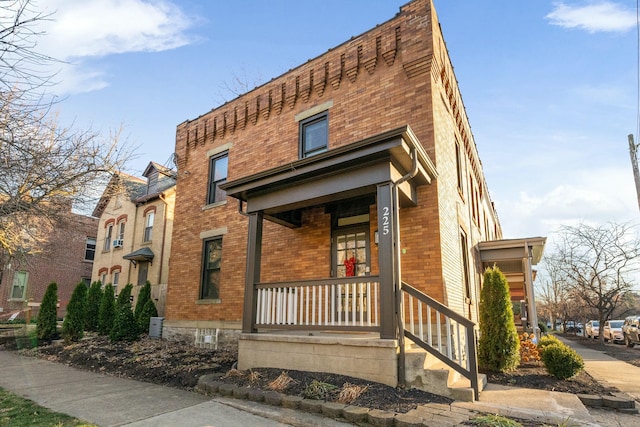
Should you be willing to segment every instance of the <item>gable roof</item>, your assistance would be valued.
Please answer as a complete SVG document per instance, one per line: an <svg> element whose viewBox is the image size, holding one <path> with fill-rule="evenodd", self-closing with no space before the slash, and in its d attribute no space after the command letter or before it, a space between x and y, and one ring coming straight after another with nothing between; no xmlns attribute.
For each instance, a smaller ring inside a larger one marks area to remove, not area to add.
<svg viewBox="0 0 640 427"><path fill-rule="evenodd" d="M139 195L141 191L145 192L146 184L146 180L125 173L119 172L114 174L113 174L109 182L106 186L101 197L93 211L92 216L99 218L102 214L107 205L113 196L120 194L126 194L130 196L135 195Z"/></svg>

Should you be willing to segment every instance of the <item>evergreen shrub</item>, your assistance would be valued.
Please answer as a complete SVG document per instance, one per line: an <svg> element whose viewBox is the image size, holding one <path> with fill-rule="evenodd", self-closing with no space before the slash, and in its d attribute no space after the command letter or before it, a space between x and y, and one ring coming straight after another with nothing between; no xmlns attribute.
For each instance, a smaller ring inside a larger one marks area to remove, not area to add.
<svg viewBox="0 0 640 427"><path fill-rule="evenodd" d="M84 332L86 309L86 302L87 288L85 284L81 282L75 287L70 300L67 306L67 312L63 322L62 331L62 336L66 343L79 341L83 337Z"/></svg>
<svg viewBox="0 0 640 427"><path fill-rule="evenodd" d="M562 343L547 345L541 355L544 366L549 374L561 380L568 379L574 376L584 368L584 362L581 356L570 347Z"/></svg>
<svg viewBox="0 0 640 427"><path fill-rule="evenodd" d="M98 330L99 317L99 313L102 296L101 281L96 281L91 284L87 294L87 300L85 322L85 330L88 331L94 332Z"/></svg>
<svg viewBox="0 0 640 427"><path fill-rule="evenodd" d="M98 333L101 335L109 335L113 326L115 315L115 297L113 287L111 284L107 284L104 288L101 300L98 318Z"/></svg>
<svg viewBox="0 0 640 427"><path fill-rule="evenodd" d="M157 317L158 313L154 302L150 299L148 299L145 305L137 318L138 325L140 333L148 333L149 331L150 321L151 317Z"/></svg>
<svg viewBox="0 0 640 427"><path fill-rule="evenodd" d="M497 266L486 269L483 278L483 284L481 292L480 308L480 335L478 347L478 362L481 369L496 372L506 372L514 370L518 366L520 359L519 339L515 325L508 283L504 275Z"/></svg>
<svg viewBox="0 0 640 427"><path fill-rule="evenodd" d="M46 342L50 342L59 337L57 330L57 306L58 302L57 289L57 283L52 281L48 286L43 297L37 321L36 330L36 335L38 340Z"/></svg>

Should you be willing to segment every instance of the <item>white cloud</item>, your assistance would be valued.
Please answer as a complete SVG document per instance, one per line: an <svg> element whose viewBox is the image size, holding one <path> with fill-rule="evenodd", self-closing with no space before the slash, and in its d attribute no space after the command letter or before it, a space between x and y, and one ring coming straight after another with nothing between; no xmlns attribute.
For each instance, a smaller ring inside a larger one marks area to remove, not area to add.
<svg viewBox="0 0 640 427"><path fill-rule="evenodd" d="M140 0L47 0L43 14L52 14L49 21L40 21L41 29L45 34L38 39L38 51L59 60L66 62L54 80L62 82L56 90L64 93L95 90L109 85L104 70L88 68L87 61L117 54L141 52L157 52L178 48L194 41L185 33L195 22L176 5L166 1L151 2Z"/></svg>
<svg viewBox="0 0 640 427"><path fill-rule="evenodd" d="M617 3L606 1L599 1L580 6L561 3L556 4L554 10L545 17L553 24L567 28L576 28L585 30L590 33L599 32L615 32L626 31L636 26L636 12L625 8L621 5Z"/></svg>
<svg viewBox="0 0 640 427"><path fill-rule="evenodd" d="M558 177L563 182L536 195L526 190L521 192L516 199L496 199L496 206L506 238L514 238L534 236L545 236L552 233L562 225L574 225L583 222L599 225L609 222L624 222L638 218L638 207L630 163L627 171L615 167L578 171L573 171L569 174L558 173Z"/></svg>

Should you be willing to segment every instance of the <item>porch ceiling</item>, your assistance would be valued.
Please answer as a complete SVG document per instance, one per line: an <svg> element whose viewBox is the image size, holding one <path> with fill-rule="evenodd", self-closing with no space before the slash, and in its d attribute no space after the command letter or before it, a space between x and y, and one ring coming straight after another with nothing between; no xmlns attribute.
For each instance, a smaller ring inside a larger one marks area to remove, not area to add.
<svg viewBox="0 0 640 427"><path fill-rule="evenodd" d="M478 247L483 264L504 263L514 267L513 261L520 261L530 256L532 265L536 265L541 259L546 241L546 237L532 237L534 238L510 239L480 242Z"/></svg>
<svg viewBox="0 0 640 427"><path fill-rule="evenodd" d="M415 166L416 174L398 187L402 206L416 205L416 188L421 185L429 184L437 175L435 167L410 127L406 126L401 128L381 134L310 157L229 182L221 186L229 195L247 203L247 213L262 211L267 219L289 226L299 226L300 209L374 193L378 184L391 181L396 182L403 176L412 172Z"/></svg>

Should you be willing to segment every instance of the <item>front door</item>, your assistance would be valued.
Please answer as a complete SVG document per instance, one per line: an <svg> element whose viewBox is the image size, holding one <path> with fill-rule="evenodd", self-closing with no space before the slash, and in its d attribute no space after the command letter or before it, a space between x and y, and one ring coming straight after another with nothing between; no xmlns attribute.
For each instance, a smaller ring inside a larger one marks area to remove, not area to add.
<svg viewBox="0 0 640 427"><path fill-rule="evenodd" d="M147 262L140 261L138 264L138 277L137 284L138 286L142 286L146 283L147 279L149 263Z"/></svg>
<svg viewBox="0 0 640 427"><path fill-rule="evenodd" d="M359 224L335 228L332 235L333 246L332 253L333 276L339 278L365 276L370 275L370 251L369 224L367 215L367 222ZM335 305L337 318L347 324L351 324L367 317L368 297L363 286L355 282L340 285L336 297Z"/></svg>

